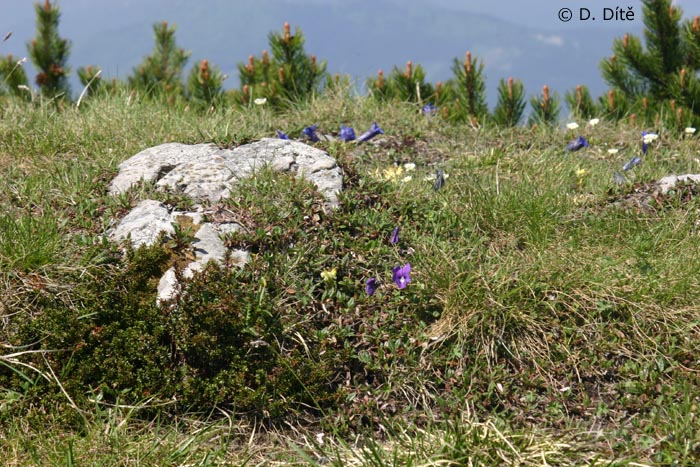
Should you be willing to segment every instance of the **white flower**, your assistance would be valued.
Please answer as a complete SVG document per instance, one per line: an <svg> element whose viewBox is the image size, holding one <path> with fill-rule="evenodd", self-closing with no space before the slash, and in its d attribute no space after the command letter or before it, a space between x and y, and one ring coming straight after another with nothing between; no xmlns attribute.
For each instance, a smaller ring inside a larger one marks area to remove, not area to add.
<svg viewBox="0 0 700 467"><path fill-rule="evenodd" d="M645 144L649 144L657 139L658 139L658 134L652 133L648 133L643 136L643 141Z"/></svg>
<svg viewBox="0 0 700 467"><path fill-rule="evenodd" d="M575 122L569 122L571 123L567 123L566 127L571 130L574 130L578 128L580 126Z"/></svg>
<svg viewBox="0 0 700 467"><path fill-rule="evenodd" d="M409 175L409 176L404 177L401 181L402 183L406 183L412 180L412 176Z"/></svg>
<svg viewBox="0 0 700 467"><path fill-rule="evenodd" d="M31 89L26 85L18 85L17 88L21 90L28 91L26 92L31 92Z"/></svg>
<svg viewBox="0 0 700 467"><path fill-rule="evenodd" d="M598 118L594 118L590 120L589 120L588 124L591 126L593 126L597 125L600 121L600 119Z"/></svg>
<svg viewBox="0 0 700 467"><path fill-rule="evenodd" d="M688 127L683 131L687 134L691 134L691 135L695 133L696 132L696 128L692 127Z"/></svg>
<svg viewBox="0 0 700 467"><path fill-rule="evenodd" d="M428 175L423 178L424 181L435 181L437 176L435 175L437 174L430 174L432 175ZM449 174L445 173L443 173L443 178L445 179L449 178Z"/></svg>
<svg viewBox="0 0 700 467"><path fill-rule="evenodd" d="M609 150L608 148L608 153L612 155L617 154L619 150L615 148L610 148Z"/></svg>
<svg viewBox="0 0 700 467"><path fill-rule="evenodd" d="M258 105L264 105L267 101L267 99L263 97L264 98L256 98L254 101L255 104Z"/></svg>
<svg viewBox="0 0 700 467"><path fill-rule="evenodd" d="M411 171L415 170L416 166L415 163L405 163L403 166L406 171Z"/></svg>
<svg viewBox="0 0 700 467"><path fill-rule="evenodd" d="M16 66L20 66L27 62L28 61L27 57L25 57L17 61Z"/></svg>

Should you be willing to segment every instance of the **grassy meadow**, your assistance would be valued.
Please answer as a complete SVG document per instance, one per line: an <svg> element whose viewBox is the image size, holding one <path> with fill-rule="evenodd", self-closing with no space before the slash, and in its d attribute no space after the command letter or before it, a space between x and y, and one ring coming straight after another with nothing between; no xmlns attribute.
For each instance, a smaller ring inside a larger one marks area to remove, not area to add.
<svg viewBox="0 0 700 467"><path fill-rule="evenodd" d="M62 109L50 102L0 101L0 454L6 466L156 466L281 465L462 466L481 465L559 466L696 465L700 462L700 205L694 185L680 186L665 196L654 192L652 183L665 175L700 172L700 135L602 120L596 125L578 120L579 128L474 128L423 115L418 105L383 103L338 91L279 112L262 105L204 112L123 94L95 96ZM308 182L266 172L241 183L220 207L245 227L226 241L229 246L247 248L253 256L245 268L212 265L188 284L186 296L162 308L155 305L157 279L171 265L191 253L186 230L150 248L124 251L104 239L104 232L141 200L151 197L182 208L191 203L177 193L161 193L145 183L116 198L106 192L119 163L142 150L165 142L212 143L230 147L273 136L278 129L298 139L304 127L318 122L320 132L336 132L343 123L361 133L376 121L386 134L364 143L318 142L344 169L345 187L338 210L324 210L323 199ZM641 164L626 172L624 184L613 181L613 173L641 151L641 131L658 132ZM401 290L392 280L392 268L411 264L411 281ZM591 147L566 153L565 145L582 134ZM444 188L433 190L436 169L446 173ZM365 283L374 276L380 287L368 296ZM395 227L399 227L398 243L390 242Z"/></svg>

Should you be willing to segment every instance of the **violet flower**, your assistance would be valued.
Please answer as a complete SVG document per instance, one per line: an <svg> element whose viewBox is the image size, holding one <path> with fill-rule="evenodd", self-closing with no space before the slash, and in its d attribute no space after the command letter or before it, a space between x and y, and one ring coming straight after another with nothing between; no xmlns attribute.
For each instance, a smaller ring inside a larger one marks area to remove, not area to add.
<svg viewBox="0 0 700 467"><path fill-rule="evenodd" d="M310 126L306 127L302 130L303 134L307 136L312 142L316 142L320 141L320 140L316 133L316 129L318 128L318 124L315 124Z"/></svg>
<svg viewBox="0 0 700 467"><path fill-rule="evenodd" d="M372 277L373 278L368 279L366 283L365 289L366 293L370 296L374 294L377 288L378 287L376 278Z"/></svg>
<svg viewBox="0 0 700 467"><path fill-rule="evenodd" d="M346 142L354 140L356 137L354 129L351 127L345 127L347 126L341 124L339 136L339 139Z"/></svg>
<svg viewBox="0 0 700 467"><path fill-rule="evenodd" d="M432 116L436 114L438 110L438 107L437 107L431 103L429 103L424 106L422 111L424 115L428 116Z"/></svg>
<svg viewBox="0 0 700 467"><path fill-rule="evenodd" d="M566 146L566 151L568 151L573 152L589 146L589 144L583 136L577 136L579 137L569 142Z"/></svg>
<svg viewBox="0 0 700 467"><path fill-rule="evenodd" d="M444 174L442 169L438 169L436 173L436 179L434 183L434 190L437 191L441 189L444 185L445 183Z"/></svg>
<svg viewBox="0 0 700 467"><path fill-rule="evenodd" d="M392 235L390 241L392 245L396 245L399 241L399 228L398 226L393 230Z"/></svg>
<svg viewBox="0 0 700 467"><path fill-rule="evenodd" d="M287 135L281 131L280 130L276 130L277 135L279 139L288 140L290 139L288 135Z"/></svg>
<svg viewBox="0 0 700 467"><path fill-rule="evenodd" d="M410 263L407 263L403 266L397 266L393 268L393 280L397 285L399 289L404 289L411 279L410 277L411 267Z"/></svg>
<svg viewBox="0 0 700 467"><path fill-rule="evenodd" d="M638 165L642 162L641 158L637 156L635 156L630 160L626 163L624 165L622 168L623 171L628 171L632 169L634 167Z"/></svg>
<svg viewBox="0 0 700 467"><path fill-rule="evenodd" d="M376 122L374 122L369 130L364 133L357 138L357 143L361 143L367 141L380 134L384 134L383 130L378 126Z"/></svg>

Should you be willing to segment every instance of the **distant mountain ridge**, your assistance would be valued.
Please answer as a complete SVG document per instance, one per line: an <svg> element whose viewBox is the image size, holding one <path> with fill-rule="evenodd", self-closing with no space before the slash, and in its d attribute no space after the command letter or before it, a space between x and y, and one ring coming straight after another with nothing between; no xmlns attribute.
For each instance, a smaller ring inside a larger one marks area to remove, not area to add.
<svg viewBox="0 0 700 467"><path fill-rule="evenodd" d="M643 24L641 19L621 25L563 27L559 29L527 27L506 19L444 6L427 8L415 1L400 7L393 1L323 2L311 0L239 0L235 2L216 0L201 2L154 0L139 2L132 0L103 1L74 0L59 4L62 12L60 34L72 41L71 64L74 72L79 66L94 64L103 68L105 77L125 78L153 47L152 24L163 19L177 25L176 38L179 46L192 51L189 67L198 59L207 58L229 76L225 87L238 87L236 64L267 48L267 36L271 30L281 30L284 21L302 29L306 38L306 51L327 60L330 73L350 74L363 89L366 78L375 75L380 68L388 73L394 65L403 67L408 59L423 65L431 82L450 79L453 58L462 60L467 49L485 62L489 106L495 105L497 80L511 76L523 80L528 95L538 94L545 83L561 96L578 84L587 84L595 97L607 91L598 68L599 61L610 54L613 39L627 32L641 34ZM27 0L5 0L12 20L0 19L0 27L15 31L12 39L0 47L0 53L26 56L26 44L34 34L34 10ZM75 76L72 81L74 92L78 92L79 85ZM139 16L128 14L136 8Z"/></svg>

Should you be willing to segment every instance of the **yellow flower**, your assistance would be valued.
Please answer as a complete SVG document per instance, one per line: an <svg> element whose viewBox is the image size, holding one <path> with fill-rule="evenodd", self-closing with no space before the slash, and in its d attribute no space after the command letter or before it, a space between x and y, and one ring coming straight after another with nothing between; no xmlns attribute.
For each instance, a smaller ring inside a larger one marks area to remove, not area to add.
<svg viewBox="0 0 700 467"><path fill-rule="evenodd" d="M587 173L586 169L582 168L580 168L575 171L577 177L580 178L584 177Z"/></svg>
<svg viewBox="0 0 700 467"><path fill-rule="evenodd" d="M393 166L388 168L384 169L383 174L383 178L388 181L397 181L403 172L403 168L399 166Z"/></svg>
<svg viewBox="0 0 700 467"><path fill-rule="evenodd" d="M326 282L332 282L336 280L337 276L337 267L336 269L335 267L330 270L325 270L321 272L321 278Z"/></svg>

